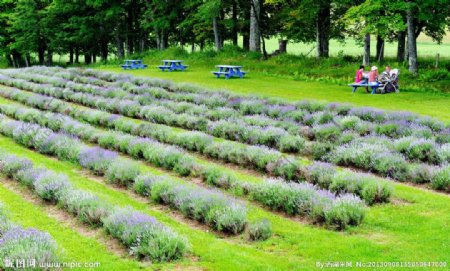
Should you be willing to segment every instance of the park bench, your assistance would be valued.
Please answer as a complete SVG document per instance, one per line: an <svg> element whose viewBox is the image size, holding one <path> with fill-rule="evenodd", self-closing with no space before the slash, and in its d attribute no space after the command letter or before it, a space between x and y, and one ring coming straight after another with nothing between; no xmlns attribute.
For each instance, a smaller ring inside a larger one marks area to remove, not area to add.
<svg viewBox="0 0 450 271"><path fill-rule="evenodd" d="M125 60L125 64L120 66L125 70L130 69L130 70L135 69L144 69L148 66L147 65L142 63L144 61L140 60Z"/></svg>
<svg viewBox="0 0 450 271"><path fill-rule="evenodd" d="M242 66L222 65L217 65L216 67L220 69L217 71L213 71L212 73L217 77L215 78L220 78L221 75L224 75L225 78L228 79L232 77L236 77L243 78L247 72L241 70Z"/></svg>
<svg viewBox="0 0 450 271"><path fill-rule="evenodd" d="M158 66L157 67L163 71L167 70L170 71L185 71L186 68L188 68L188 66L181 63L184 61L180 60L162 60L163 64L164 65Z"/></svg>

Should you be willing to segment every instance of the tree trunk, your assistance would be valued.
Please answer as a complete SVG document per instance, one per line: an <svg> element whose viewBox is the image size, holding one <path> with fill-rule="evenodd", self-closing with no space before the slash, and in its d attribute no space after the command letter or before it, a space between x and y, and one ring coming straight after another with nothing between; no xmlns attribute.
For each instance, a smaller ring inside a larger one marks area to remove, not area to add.
<svg viewBox="0 0 450 271"><path fill-rule="evenodd" d="M6 56L9 66L13 66L14 68L14 62L12 57L11 54L7 54Z"/></svg>
<svg viewBox="0 0 450 271"><path fill-rule="evenodd" d="M260 52L261 50L261 35L259 26L260 12L260 0L251 0L252 2L250 14L250 29L249 46L249 50L252 51Z"/></svg>
<svg viewBox="0 0 450 271"><path fill-rule="evenodd" d="M398 34L397 38L398 40L397 57L397 61L400 62L404 62L405 60L405 51L406 35L406 31L400 31Z"/></svg>
<svg viewBox="0 0 450 271"><path fill-rule="evenodd" d="M245 15L245 23L242 29L242 33L243 49L247 51L249 50L249 40L250 26L250 22L251 14L250 10L246 9L245 12L244 17Z"/></svg>
<svg viewBox="0 0 450 271"><path fill-rule="evenodd" d="M117 51L117 57L119 58L123 58L124 56L123 40L122 39L120 35L119 30L117 30L115 34L115 38ZM119 26L118 29L120 29Z"/></svg>
<svg viewBox="0 0 450 271"><path fill-rule="evenodd" d="M195 44L194 41L191 45L191 53L195 52Z"/></svg>
<svg viewBox="0 0 450 271"><path fill-rule="evenodd" d="M134 50L134 31L133 27L134 13L134 5L135 5L134 1L131 1L130 8L128 9L127 18L127 54L129 55L133 54Z"/></svg>
<svg viewBox="0 0 450 271"><path fill-rule="evenodd" d="M30 65L30 56L28 52L25 56L25 63L26 67L29 67Z"/></svg>
<svg viewBox="0 0 450 271"><path fill-rule="evenodd" d="M108 43L107 41L103 41L101 44L101 53L100 51L101 55L101 58L102 62L106 63L107 62L108 54Z"/></svg>
<svg viewBox="0 0 450 271"><path fill-rule="evenodd" d="M221 45L221 41L219 28L217 20L217 17L214 17L213 20L213 24L214 38L216 50L221 50L222 46Z"/></svg>
<svg viewBox="0 0 450 271"><path fill-rule="evenodd" d="M95 51L92 55L92 62L95 63L96 63L97 57Z"/></svg>
<svg viewBox="0 0 450 271"><path fill-rule="evenodd" d="M46 64L47 66L51 66L53 62L53 54L52 50L48 49L47 52L47 57Z"/></svg>
<svg viewBox="0 0 450 271"><path fill-rule="evenodd" d="M232 20L233 24L232 29L232 41L234 46L238 46L238 34L237 23L238 25L237 18L237 5L236 1L233 1L232 8Z"/></svg>
<svg viewBox="0 0 450 271"><path fill-rule="evenodd" d="M89 53L85 53L84 56L85 61L84 61L86 65L90 64L91 62L91 55Z"/></svg>
<svg viewBox="0 0 450 271"><path fill-rule="evenodd" d="M415 30L414 17L414 13L411 2L409 2L409 7L407 10L407 21L408 33L407 37L408 45L408 54L409 70L412 74L417 75L418 73L417 46L416 41Z"/></svg>
<svg viewBox="0 0 450 271"><path fill-rule="evenodd" d="M45 59L45 48L43 47L39 47L38 50L38 60L40 65L44 65Z"/></svg>
<svg viewBox="0 0 450 271"><path fill-rule="evenodd" d="M371 39L370 34L366 34L365 36L364 43L364 52L363 61L363 65L368 66L370 65L370 46L371 42L370 37Z"/></svg>
<svg viewBox="0 0 450 271"><path fill-rule="evenodd" d="M161 48L161 37L160 33L157 28L158 27L154 27L154 31L156 40L156 47L159 51Z"/></svg>
<svg viewBox="0 0 450 271"><path fill-rule="evenodd" d="M376 58L378 62L380 62L384 61L384 48L385 44L384 40L381 36L377 35L376 53Z"/></svg>
<svg viewBox="0 0 450 271"><path fill-rule="evenodd" d="M281 55L281 53L286 53L287 51L287 46L288 40L282 39L280 40L279 41L279 46L278 51Z"/></svg>
<svg viewBox="0 0 450 271"><path fill-rule="evenodd" d="M316 30L317 52L317 57L319 58L323 57L328 58L329 56L329 39L331 24L330 20L331 12L331 3L327 0L321 4L316 21Z"/></svg>
<svg viewBox="0 0 450 271"><path fill-rule="evenodd" d="M16 50L12 50L13 61L14 65L13 64L14 68L19 68L20 66L20 55Z"/></svg>
<svg viewBox="0 0 450 271"><path fill-rule="evenodd" d="M79 47L75 47L75 63L78 64L79 64Z"/></svg>
<svg viewBox="0 0 450 271"><path fill-rule="evenodd" d="M73 47L70 47L69 52L69 64L73 64L74 58L74 51Z"/></svg>
<svg viewBox="0 0 450 271"><path fill-rule="evenodd" d="M167 31L162 30L161 33L161 49L163 50L167 48L168 46L168 36L166 32Z"/></svg>

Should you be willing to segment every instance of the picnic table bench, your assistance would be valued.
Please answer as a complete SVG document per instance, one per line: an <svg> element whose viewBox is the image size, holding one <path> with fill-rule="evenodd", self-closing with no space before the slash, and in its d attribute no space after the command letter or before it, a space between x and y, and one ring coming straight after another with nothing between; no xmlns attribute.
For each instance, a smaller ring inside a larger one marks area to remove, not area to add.
<svg viewBox="0 0 450 271"><path fill-rule="evenodd" d="M180 60L162 60L163 64L163 65L157 67L163 71L167 70L170 71L178 71L176 70L184 71L188 66L181 63L184 61Z"/></svg>
<svg viewBox="0 0 450 271"><path fill-rule="evenodd" d="M353 83L348 85L349 86L353 88L352 93L356 92L357 88L360 87L370 87L372 91L371 90L371 94L375 94L377 89L384 86L378 83L377 85L371 85L367 83Z"/></svg>
<svg viewBox="0 0 450 271"><path fill-rule="evenodd" d="M125 60L125 64L120 66L125 70L130 69L144 69L148 66L145 64L144 65L142 60Z"/></svg>
<svg viewBox="0 0 450 271"><path fill-rule="evenodd" d="M247 75L247 72L241 70L242 68L242 66L225 65L217 65L216 67L220 69L217 71L213 71L212 73L218 78L220 78L221 75L224 75L226 79L228 79L232 77L236 77L243 78L246 73Z"/></svg>

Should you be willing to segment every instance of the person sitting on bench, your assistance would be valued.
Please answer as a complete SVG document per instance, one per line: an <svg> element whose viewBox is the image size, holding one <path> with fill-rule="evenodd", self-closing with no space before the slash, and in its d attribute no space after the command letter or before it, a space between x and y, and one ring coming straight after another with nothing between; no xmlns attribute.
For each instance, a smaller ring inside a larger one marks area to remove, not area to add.
<svg viewBox="0 0 450 271"><path fill-rule="evenodd" d="M358 84L366 84L367 82L367 76L364 71L365 67L364 65L360 65L359 69L356 71L355 78L355 83ZM366 92L369 92L368 87L366 87Z"/></svg>
<svg viewBox="0 0 450 271"><path fill-rule="evenodd" d="M376 66L372 66L370 73L369 71L368 79L368 83L370 87L377 87L379 86L378 79L378 68Z"/></svg>

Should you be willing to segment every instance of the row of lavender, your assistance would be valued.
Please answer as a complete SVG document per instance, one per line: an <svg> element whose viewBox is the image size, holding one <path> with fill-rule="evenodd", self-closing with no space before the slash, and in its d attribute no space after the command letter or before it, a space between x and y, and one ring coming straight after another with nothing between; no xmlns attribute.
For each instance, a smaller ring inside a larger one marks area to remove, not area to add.
<svg viewBox="0 0 450 271"><path fill-rule="evenodd" d="M130 253L138 258L148 258L153 261L160 262L174 260L182 257L189 248L188 242L173 231L159 222L153 217L137 212L129 208L120 208L112 205L89 192L73 188L66 175L56 173L47 169L34 167L31 161L7 154L3 150L0 159L0 172L10 178L16 180L26 186L44 200L57 205L75 216L82 222L91 226L104 228L107 233L121 241L130 251ZM42 246L41 254L46 255L46 247ZM23 257L28 255L20 255Z"/></svg>
<svg viewBox="0 0 450 271"><path fill-rule="evenodd" d="M120 151L138 159L142 159L155 165L175 172L182 176L202 177L205 181L220 187L235 189L234 180L231 184L232 177L225 172L216 177L216 172L220 172L217 167L197 162L195 158L181 149L166 145L147 138L98 129L90 125L78 122L71 118L63 115L23 108L16 105L0 105L0 112L14 118L43 125L57 131L64 131L81 138L89 142L97 144L103 147ZM367 175L350 172L338 173L336 169L328 164L318 163L308 166L303 166L297 161L290 161L286 158L282 158L286 160L274 161L273 172L281 175L300 174L306 180L322 188L328 189L337 194L353 193L361 197L369 204L389 201L391 195L392 187L388 182L376 179ZM89 109L80 109L63 102L58 102L50 98L28 93L24 93L14 90L4 90L10 94L6 96L41 109L65 113L99 126L112 119L113 115ZM124 130L125 133L131 130L133 134L139 135L148 130L133 123L129 123L130 129ZM198 144L197 137L182 139L191 144ZM256 153L255 158L264 160L264 156L260 156ZM216 148L215 152L220 154L221 148ZM247 183L244 190L249 190ZM112 120L114 124L118 119ZM209 150L213 150L210 145ZM166 138L170 136L165 134Z"/></svg>
<svg viewBox="0 0 450 271"><path fill-rule="evenodd" d="M0 270L7 270L12 268L31 267L29 268L35 267L37 269L45 269L50 264L58 262L61 256L57 244L47 232L42 232L32 228L25 229L15 224L9 220L6 209L0 201ZM2 168L0 163L0 165L0 171Z"/></svg>
<svg viewBox="0 0 450 271"><path fill-rule="evenodd" d="M0 122L0 132L14 139L25 146L32 147L41 153L52 154L63 160L73 161L97 173L103 173L111 182L131 185L139 193L150 196L155 201L169 204L182 212L187 216L209 224L215 229L233 233L241 233L247 223L245 207L230 198L226 198L218 192L213 192L197 187L183 185L175 180L147 174L140 174L137 164L130 160L116 157L117 153L94 147L88 147L72 137L61 133L54 133L50 130L37 125L10 120L3 118ZM298 214L309 217L315 222L324 222L331 227L342 229L349 225L356 225L361 222L365 211L364 203L357 197L345 194L337 197L330 193L318 189L311 185L299 184L287 184L274 180L269 180L260 185L245 185L245 183L234 183L242 190L246 189L252 198L274 209L281 209L291 214ZM213 178L217 177L217 171L209 171ZM133 146L132 142L125 140L129 145Z"/></svg>
<svg viewBox="0 0 450 271"><path fill-rule="evenodd" d="M401 154L392 152L386 145L379 143L380 137L368 137L370 143L356 140L348 144L335 148L334 153L327 145L315 144L316 148L313 152L318 159L329 156L330 160L338 165L353 166L371 171L399 180L410 180L421 183L431 182L434 188L448 191L448 182L442 182L440 175L448 173L448 165L441 168L424 164L417 165L408 163ZM203 140L202 144L198 144L199 148L208 151L208 155L215 157L221 156L226 160L252 166L270 173L274 173L285 178L302 178L297 174L290 172L283 172L286 166L278 167L280 159L281 154L260 148L253 148L253 152L243 151L249 149L241 145L222 143L220 145L220 151L214 152L218 148L204 148L205 144L213 145L210 138L203 134L198 133L190 135ZM59 91L52 88L46 88L41 85L23 81L14 81L14 85L33 91L61 98L104 109L101 105L109 103L99 101L100 97L93 95L80 95L69 90ZM405 153L412 153L426 157L436 157L447 162L450 158L450 144L444 144L436 151L429 151L434 148L432 142L421 140L421 144L411 144L410 138L402 138L397 140L398 144ZM234 154L253 153L257 151L268 155L262 156L258 155L253 157L264 157L268 159L262 162L253 160L237 161L241 155ZM152 126L160 129L153 130L150 136L155 137L159 140L163 139L169 128L162 131L161 126ZM128 110L117 103L111 111L127 115ZM288 164L290 169L296 168ZM166 143L175 144L170 142L166 139ZM214 143L215 147L220 144Z"/></svg>

